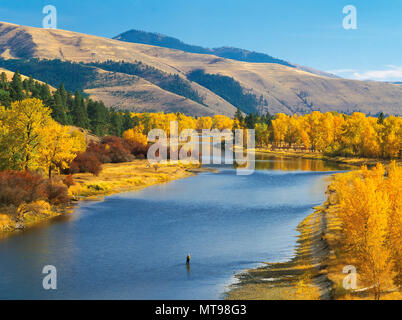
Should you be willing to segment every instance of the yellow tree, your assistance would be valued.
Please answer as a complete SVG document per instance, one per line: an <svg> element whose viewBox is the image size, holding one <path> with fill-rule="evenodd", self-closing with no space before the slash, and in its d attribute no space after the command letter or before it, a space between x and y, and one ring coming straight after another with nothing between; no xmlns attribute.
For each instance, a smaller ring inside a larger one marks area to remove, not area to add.
<svg viewBox="0 0 402 320"><path fill-rule="evenodd" d="M138 127L134 127L136 128L130 129L128 130L123 133L123 139L124 139L130 142L142 145L143 146L147 146L148 141L147 140L147 136L143 134L142 134L141 130L138 129Z"/></svg>
<svg viewBox="0 0 402 320"><path fill-rule="evenodd" d="M43 105L41 100L35 98L31 98L20 101L13 102L10 109L0 108L0 117L2 124L3 132L7 132L8 139L2 139L1 143L3 144L0 149L9 149L14 156L14 167L17 169L36 169L40 167L40 147L43 142L44 137L41 133L42 128L44 127L52 120L50 116L51 110Z"/></svg>
<svg viewBox="0 0 402 320"><path fill-rule="evenodd" d="M325 133L322 127L324 118L323 114L318 111L314 111L310 114L306 115L305 120L306 125L312 150L315 151L321 151L325 148L326 144L326 140Z"/></svg>
<svg viewBox="0 0 402 320"><path fill-rule="evenodd" d="M385 158L391 158L396 159L401 155L402 143L402 118L393 116L390 116L385 119L383 123L383 127L380 134L382 142L382 156Z"/></svg>
<svg viewBox="0 0 402 320"><path fill-rule="evenodd" d="M212 118L210 117L201 117L197 119L197 123L196 128L198 130L206 129L208 130L212 128L213 122Z"/></svg>
<svg viewBox="0 0 402 320"><path fill-rule="evenodd" d="M179 114L177 117L178 121L178 129L179 135L183 130L190 129L188 130L196 129L196 125L197 123L195 119L193 117L187 116L183 114Z"/></svg>
<svg viewBox="0 0 402 320"><path fill-rule="evenodd" d="M258 146L267 146L269 143L269 128L267 124L265 123L256 123L255 128L255 136L256 142Z"/></svg>
<svg viewBox="0 0 402 320"><path fill-rule="evenodd" d="M334 142L335 134L335 119L334 115L330 112L327 112L323 114L322 119L322 125L323 139L322 137L323 142L322 149L320 150L324 150L330 145Z"/></svg>
<svg viewBox="0 0 402 320"><path fill-rule="evenodd" d="M272 122L274 141L277 146L281 146L281 145L285 140L286 134L287 134L289 118L286 114L281 113L277 113L279 114L276 114L275 118Z"/></svg>
<svg viewBox="0 0 402 320"><path fill-rule="evenodd" d="M85 139L82 133L77 131L71 133L70 130L67 126L63 126L51 119L46 126L41 129L40 134L44 137L39 148L40 152L40 159L41 167L48 173L48 177L52 178L52 172L67 168L71 161L76 157L77 153L84 151L86 146Z"/></svg>
<svg viewBox="0 0 402 320"><path fill-rule="evenodd" d="M361 150L360 151L363 156L368 157L379 157L381 154L381 149L379 137L380 125L377 122L377 118L369 117L364 119L362 126Z"/></svg>
<svg viewBox="0 0 402 320"><path fill-rule="evenodd" d="M366 120L365 114L356 112L350 116L346 118L344 132L342 139L342 142L345 147L349 149L351 155L360 155L362 150L362 144L364 128Z"/></svg>
<svg viewBox="0 0 402 320"><path fill-rule="evenodd" d="M394 283L400 287L402 286L402 236L401 238L402 230L402 167L396 165L395 161L392 161L388 170L388 177L385 182L385 186L390 202L391 208L389 220L389 245L393 253L396 275Z"/></svg>
<svg viewBox="0 0 402 320"><path fill-rule="evenodd" d="M222 130L227 129L232 130L234 124L234 120L226 116L222 115L215 115L213 118L213 126L215 129Z"/></svg>
<svg viewBox="0 0 402 320"><path fill-rule="evenodd" d="M296 114L291 117L288 118L287 124L287 128L286 133L284 139L286 143L288 143L289 147L291 147L293 143L294 144L299 145L302 143L301 128L300 129L301 121L301 117L300 117Z"/></svg>
<svg viewBox="0 0 402 320"><path fill-rule="evenodd" d="M356 264L360 280L367 285L374 292L375 299L379 299L383 289L391 284L394 276L394 269L393 250L389 244L389 228L390 214L392 207L389 195L384 185L385 173L384 167L380 164L371 172L364 167L361 173L354 173L343 175L335 180L333 184L339 200L339 206L336 212L342 223L343 242L348 250L352 264Z"/></svg>
<svg viewBox="0 0 402 320"><path fill-rule="evenodd" d="M335 141L340 141L340 139L343 133L344 128L345 120L344 116L341 114L335 114L334 117L333 122L334 126L333 133L334 134L333 139Z"/></svg>

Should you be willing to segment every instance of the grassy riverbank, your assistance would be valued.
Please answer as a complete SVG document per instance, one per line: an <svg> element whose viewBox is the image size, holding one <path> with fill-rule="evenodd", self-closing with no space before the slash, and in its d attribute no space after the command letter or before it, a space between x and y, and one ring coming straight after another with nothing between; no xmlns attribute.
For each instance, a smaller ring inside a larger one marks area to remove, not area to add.
<svg viewBox="0 0 402 320"><path fill-rule="evenodd" d="M265 148L257 148L253 150L258 153L262 153L269 154L275 156L290 157L299 158L328 161L343 164L360 167L363 165L371 166L375 166L379 162L385 164L389 164L391 160L381 159L364 158L354 157L344 157L338 156L334 157L328 156L318 152L301 151L291 150L293 149L285 150L273 150ZM401 160L397 160L397 163L401 163Z"/></svg>
<svg viewBox="0 0 402 320"><path fill-rule="evenodd" d="M4 237L18 231L63 214L72 214L74 202L82 200L98 200L104 196L116 193L137 190L156 184L166 183L170 181L183 178L188 177L199 171L197 166L179 163L174 163L160 164L156 166L150 166L147 160L136 160L126 163L104 164L102 172L97 176L87 173L79 173L73 175L74 185L70 186L68 191L72 201L70 205L58 206L51 206L47 203L43 201L28 205L25 211L17 218L15 212L5 209L0 210L0 237Z"/></svg>
<svg viewBox="0 0 402 320"><path fill-rule="evenodd" d="M294 257L289 261L281 263L266 263L261 267L254 269L247 270L237 276L239 282L231 286L227 292L226 299L245 299L249 300L260 299L274 300L301 299L305 300L328 299L350 300L361 299L374 299L375 297L371 286L363 286L365 278L360 278L359 272L357 279L357 288L353 290L346 290L343 284L346 274L342 272L345 266L359 263L354 255L350 256L350 248L344 244L344 227L339 216L340 205L338 192L333 182L327 189L327 199L322 206L316 207L314 212L308 216L298 225L297 229L300 233L298 239ZM402 294L396 283L383 288L380 299L389 300L394 299L398 300L402 299ZM334 181L339 177L345 177L349 172L335 175ZM362 174L363 171L356 171L356 179Z"/></svg>
<svg viewBox="0 0 402 320"><path fill-rule="evenodd" d="M264 266L255 269L251 269L237 275L239 282L231 286L229 291L225 299L232 300L244 299L249 300L283 300L287 299L294 300L302 300L306 299L310 300L327 299L331 299L331 286L329 281L322 266L329 252L327 243L324 236L326 228L326 216L324 208L318 207L315 212L308 216L298 225L297 229L300 233L297 242L297 246L294 258L289 261L280 263L264 263Z"/></svg>

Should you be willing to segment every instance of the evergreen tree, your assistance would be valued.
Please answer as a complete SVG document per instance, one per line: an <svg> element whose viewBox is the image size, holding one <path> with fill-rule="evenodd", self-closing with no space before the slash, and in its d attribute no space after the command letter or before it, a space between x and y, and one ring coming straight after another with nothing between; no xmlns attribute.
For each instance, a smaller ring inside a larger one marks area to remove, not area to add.
<svg viewBox="0 0 402 320"><path fill-rule="evenodd" d="M42 84L40 88L40 92L39 94L40 98L46 106L49 106L51 104L52 100L52 98L49 87L47 84Z"/></svg>
<svg viewBox="0 0 402 320"><path fill-rule="evenodd" d="M130 112L126 110L124 114L123 125L123 130L125 131L134 127L139 124L139 122L138 117L135 118L131 117L131 116Z"/></svg>
<svg viewBox="0 0 402 320"><path fill-rule="evenodd" d="M73 125L83 128L87 128L89 127L89 123L87 111L85 105L84 100L81 93L78 91L76 91L75 96L73 101L72 112Z"/></svg>
<svg viewBox="0 0 402 320"><path fill-rule="evenodd" d="M242 112L240 108L237 108L237 110L234 116L234 120L235 119L239 120L240 124L243 120L243 117Z"/></svg>
<svg viewBox="0 0 402 320"><path fill-rule="evenodd" d="M13 76L11 83L11 98L14 100L23 100L25 97L25 93L24 95L22 81L20 73L17 71L16 71Z"/></svg>
<svg viewBox="0 0 402 320"><path fill-rule="evenodd" d="M9 91L8 91L1 89L0 90L0 105L4 106L8 108L11 106L12 99L11 99Z"/></svg>
<svg viewBox="0 0 402 320"><path fill-rule="evenodd" d="M2 72L0 76L0 89L6 90L8 88L8 84L7 77L5 72Z"/></svg>
<svg viewBox="0 0 402 320"><path fill-rule="evenodd" d="M91 100L88 100L87 110L90 121L90 127L93 133L99 136L103 136L109 133L108 129L109 117L108 109L104 106L103 102L95 102Z"/></svg>
<svg viewBox="0 0 402 320"><path fill-rule="evenodd" d="M379 124L383 124L384 120L385 117L383 112L380 112L379 116L378 117L378 122Z"/></svg>
<svg viewBox="0 0 402 320"><path fill-rule="evenodd" d="M61 84L58 90L57 90L60 95L63 106L67 107L67 91L66 91L63 83L61 83Z"/></svg>
<svg viewBox="0 0 402 320"><path fill-rule="evenodd" d="M111 112L110 121L110 134L113 135L118 136L120 137L122 135L123 131L123 117L117 112L113 111Z"/></svg>
<svg viewBox="0 0 402 320"><path fill-rule="evenodd" d="M72 113L74 101L74 98L71 92L69 91L67 92L66 101L66 105L67 119L69 124L73 124L73 117Z"/></svg>
<svg viewBox="0 0 402 320"><path fill-rule="evenodd" d="M251 113L245 117L245 121L246 127L250 129L254 129L259 117L258 116L257 114Z"/></svg>
<svg viewBox="0 0 402 320"><path fill-rule="evenodd" d="M51 106L52 112L52 118L61 124L65 125L68 124L67 116L65 110L61 96L58 92L55 92L54 97L54 101Z"/></svg>

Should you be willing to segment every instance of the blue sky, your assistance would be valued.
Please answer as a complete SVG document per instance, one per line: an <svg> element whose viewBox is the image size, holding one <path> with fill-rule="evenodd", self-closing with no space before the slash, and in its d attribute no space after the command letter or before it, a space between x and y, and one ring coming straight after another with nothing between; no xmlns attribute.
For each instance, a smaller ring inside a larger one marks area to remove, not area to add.
<svg viewBox="0 0 402 320"><path fill-rule="evenodd" d="M42 9L47 3L56 6L58 14L58 28L107 37L112 37L131 28L162 33L179 38L185 42L210 47L215 47L227 45L263 52L279 58L318 69L333 72L345 77L357 79L369 79L385 81L402 81L402 0L263 0L121 0L111 1L89 0L0 0L0 20L30 26L41 27L43 18ZM345 30L342 26L344 15L341 10L347 5L354 5L357 10L357 30Z"/></svg>

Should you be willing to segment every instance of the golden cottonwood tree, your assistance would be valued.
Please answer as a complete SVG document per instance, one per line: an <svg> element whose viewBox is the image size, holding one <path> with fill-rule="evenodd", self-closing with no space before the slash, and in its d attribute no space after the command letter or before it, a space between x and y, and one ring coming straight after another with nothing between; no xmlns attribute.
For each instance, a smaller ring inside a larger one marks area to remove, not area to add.
<svg viewBox="0 0 402 320"><path fill-rule="evenodd" d="M85 140L82 134L76 132L70 133L69 128L56 123L50 116L51 112L49 108L43 106L42 100L34 98L13 102L10 109L0 108L0 118L1 122L0 131L0 156L2 169L31 170L44 170L50 177L53 170L57 170L60 168L66 168L70 161L74 159L77 153L85 149Z"/></svg>
<svg viewBox="0 0 402 320"><path fill-rule="evenodd" d="M402 284L402 210L402 167L396 165L395 160L389 165L388 174L384 187L388 195L390 202L390 208L391 206L389 221L389 241L392 253L394 259L396 276L395 277L395 284L401 288Z"/></svg>
<svg viewBox="0 0 402 320"><path fill-rule="evenodd" d="M282 144L285 140L285 138L288 128L289 117L285 114L281 113L277 113L279 114L276 114L275 118L272 122L273 129L274 135L274 140L277 146L281 146Z"/></svg>
<svg viewBox="0 0 402 320"><path fill-rule="evenodd" d="M124 139L133 143L137 143L143 146L147 146L148 141L147 140L147 136L144 135L141 131L136 128L134 128L132 129L127 130L123 133L123 137Z"/></svg>
<svg viewBox="0 0 402 320"><path fill-rule="evenodd" d="M197 119L196 129L200 130L205 129L211 129L213 124L212 118L210 117L201 117Z"/></svg>
<svg viewBox="0 0 402 320"><path fill-rule="evenodd" d="M3 152L2 158L5 159L3 164L7 163L15 169L36 169L41 167L40 158L40 149L41 145L46 138L41 132L43 128L52 120L50 116L51 110L43 105L42 101L34 98L13 102L10 109L0 108L0 116L3 134L0 142L1 146L0 148ZM10 156L4 155L7 150L10 150Z"/></svg>
<svg viewBox="0 0 402 320"><path fill-rule="evenodd" d="M267 146L269 143L269 136L270 138L269 128L267 124L263 123L257 123L255 126L255 137L257 146Z"/></svg>
<svg viewBox="0 0 402 320"><path fill-rule="evenodd" d="M229 118L229 117L222 115L215 115L212 120L213 120L213 126L215 129L222 130L227 129L231 130L233 128L234 120Z"/></svg>
<svg viewBox="0 0 402 320"><path fill-rule="evenodd" d="M401 152L402 146L402 119L399 117L391 116L384 119L383 126L381 131L382 147L382 156L385 158L397 158L401 156L402 150Z"/></svg>
<svg viewBox="0 0 402 320"><path fill-rule="evenodd" d="M338 206L336 212L342 223L342 241L352 264L357 266L360 281L366 285L374 294L375 299L379 299L385 288L391 288L400 281L400 259L401 252L400 235L402 231L400 208L401 182L396 180L401 177L400 169L391 164L387 177L383 166L379 164L372 170L363 167L361 172L354 172L337 176L332 184L338 197Z"/></svg>
<svg viewBox="0 0 402 320"><path fill-rule="evenodd" d="M317 110L311 113L301 116L296 115L290 116L283 114L276 114L275 118L272 122L273 140L276 146L281 146L285 142L288 148L303 148L321 152L333 156L360 156L374 158L388 158L393 159L402 157L402 117L390 116L381 121L373 117L367 117L365 114L356 112L349 116L344 115L333 112L322 113Z"/></svg>
<svg viewBox="0 0 402 320"><path fill-rule="evenodd" d="M79 152L85 151L86 146L85 139L82 133L77 131L70 133L70 129L67 127L59 124L52 119L45 127L43 127L40 133L44 138L41 143L39 150L40 150L40 166L48 173L48 177L51 178L53 170L57 172L61 169L66 169Z"/></svg>

